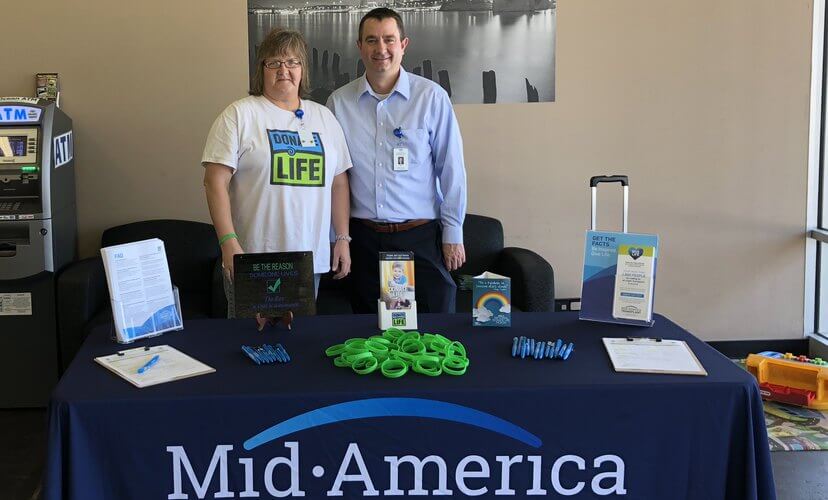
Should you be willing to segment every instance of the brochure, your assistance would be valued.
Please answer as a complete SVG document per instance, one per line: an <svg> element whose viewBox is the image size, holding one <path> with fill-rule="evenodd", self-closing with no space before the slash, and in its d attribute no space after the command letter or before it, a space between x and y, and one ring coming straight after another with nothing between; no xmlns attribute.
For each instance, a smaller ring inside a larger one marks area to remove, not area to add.
<svg viewBox="0 0 828 500"><path fill-rule="evenodd" d="M413 252L379 252L380 276L380 297L385 303L388 310L410 309L415 301L415 281Z"/></svg>
<svg viewBox="0 0 828 500"><path fill-rule="evenodd" d="M486 271L480 275L473 278L473 307L472 311L473 321L473 326L484 326L507 327L511 326L511 282L510 278Z"/></svg>
<svg viewBox="0 0 828 500"><path fill-rule="evenodd" d="M651 246L620 245L618 253L613 306L613 317L617 319L625 319L643 321L650 321L652 317L651 300L653 285L653 272L655 247Z"/></svg>
<svg viewBox="0 0 828 500"><path fill-rule="evenodd" d="M117 341L124 343L169 331L183 329L183 323L173 290L163 241L159 239L150 239L136 242L102 248L101 252L109 289Z"/></svg>

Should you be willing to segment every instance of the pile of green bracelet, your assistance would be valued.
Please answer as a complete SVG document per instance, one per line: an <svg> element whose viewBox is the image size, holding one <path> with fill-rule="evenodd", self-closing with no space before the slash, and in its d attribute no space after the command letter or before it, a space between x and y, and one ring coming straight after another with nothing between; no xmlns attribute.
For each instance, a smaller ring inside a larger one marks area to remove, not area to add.
<svg viewBox="0 0 828 500"><path fill-rule="evenodd" d="M459 376L465 373L469 364L465 347L459 342L451 340L441 335L411 331L406 332L396 328L390 328L381 334L366 338L352 338L341 344L334 345L326 349L325 354L333 359L335 366L351 368L357 374L366 375L379 370L386 378L401 378L410 370L428 376L437 376L444 374Z"/></svg>

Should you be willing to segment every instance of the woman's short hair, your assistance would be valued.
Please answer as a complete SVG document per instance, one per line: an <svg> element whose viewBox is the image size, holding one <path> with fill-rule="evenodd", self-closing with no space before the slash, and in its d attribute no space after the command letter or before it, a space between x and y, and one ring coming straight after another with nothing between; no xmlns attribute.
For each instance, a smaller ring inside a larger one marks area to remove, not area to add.
<svg viewBox="0 0 828 500"><path fill-rule="evenodd" d="M274 28L265 38L259 47L257 55L256 69L251 81L249 94L257 96L263 95L264 83L264 61L273 57L294 57L300 60L302 69L302 74L299 91L300 97L308 94L310 90L309 73L306 42L302 34L297 31L280 28Z"/></svg>

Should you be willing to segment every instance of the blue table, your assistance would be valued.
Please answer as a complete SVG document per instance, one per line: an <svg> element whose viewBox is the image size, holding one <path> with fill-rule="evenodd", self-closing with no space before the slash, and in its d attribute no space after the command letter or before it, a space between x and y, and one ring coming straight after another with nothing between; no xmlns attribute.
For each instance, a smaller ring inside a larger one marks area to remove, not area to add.
<svg viewBox="0 0 828 500"><path fill-rule="evenodd" d="M50 406L45 498L51 500L228 498L300 496L313 499L339 495L347 498L409 496L570 496L574 498L705 499L776 498L760 395L753 379L727 359L661 315L651 329L583 322L573 313L515 313L512 329L472 328L468 315L420 315L421 332L441 333L466 345L471 363L466 376L432 378L412 373L393 381L376 373L364 377L334 366L323 349L351 337L365 337L377 333L375 315L298 318L291 333L277 327L258 334L252 320L207 320L186 322L184 331L140 342L136 346L169 344L217 369L215 373L138 390L91 360L118 350L105 329L93 332L54 391ZM686 340L709 373L709 377L615 373L600 338L630 335ZM512 336L573 340L577 345L569 361L513 359L510 354ZM263 343L283 343L294 359L287 365L254 365L238 348Z"/></svg>

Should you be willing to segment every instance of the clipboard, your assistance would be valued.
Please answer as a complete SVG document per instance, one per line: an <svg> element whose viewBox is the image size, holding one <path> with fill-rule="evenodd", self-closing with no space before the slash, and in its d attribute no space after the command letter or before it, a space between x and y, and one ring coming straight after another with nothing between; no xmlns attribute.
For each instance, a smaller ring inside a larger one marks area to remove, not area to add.
<svg viewBox="0 0 828 500"><path fill-rule="evenodd" d="M121 351L112 355L94 358L95 361L106 368L137 387L141 388L182 379L215 372L215 369L187 355L168 345L148 346ZM142 373L138 373L139 369L149 363L157 354L158 360Z"/></svg>
<svg viewBox="0 0 828 500"><path fill-rule="evenodd" d="M626 338L602 338L603 342L616 372L649 373L708 376L706 371L685 341L647 338L624 337Z"/></svg>

